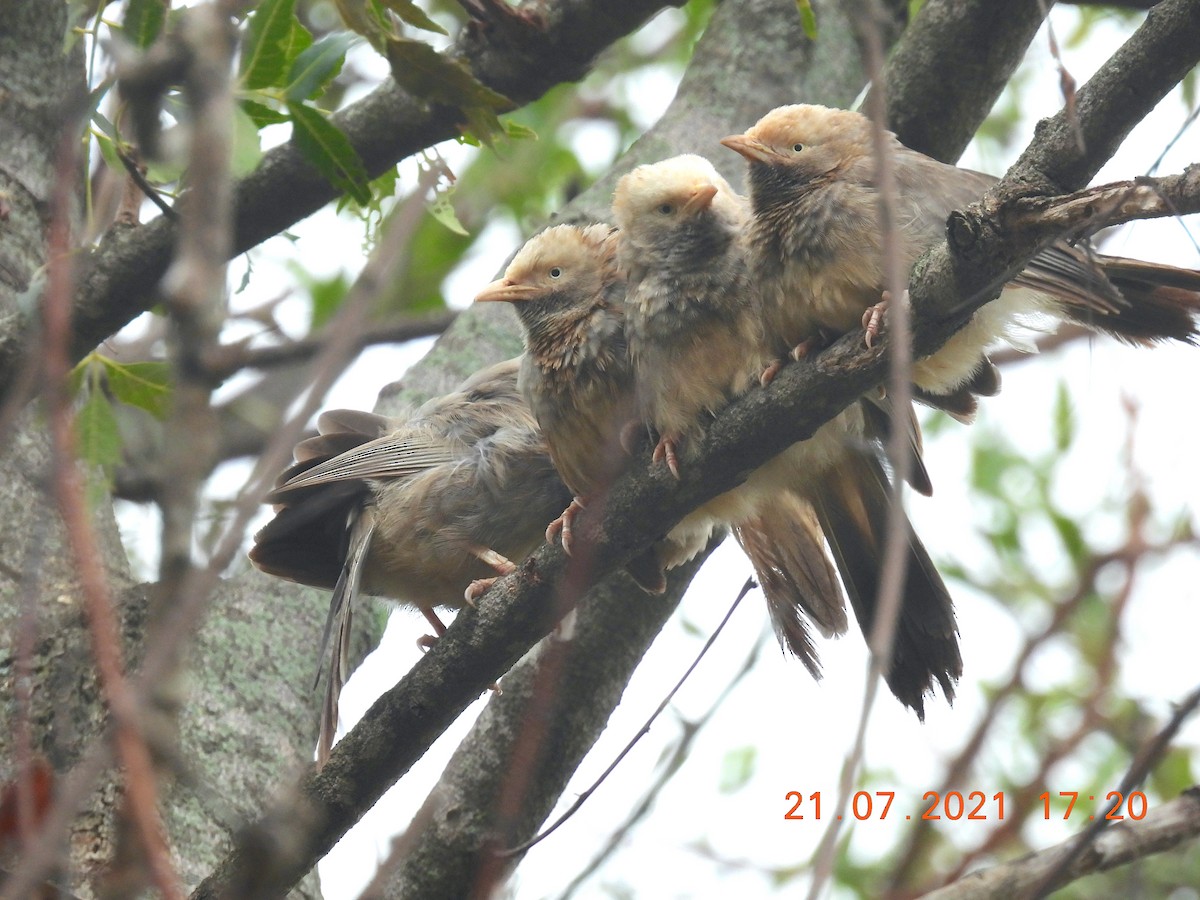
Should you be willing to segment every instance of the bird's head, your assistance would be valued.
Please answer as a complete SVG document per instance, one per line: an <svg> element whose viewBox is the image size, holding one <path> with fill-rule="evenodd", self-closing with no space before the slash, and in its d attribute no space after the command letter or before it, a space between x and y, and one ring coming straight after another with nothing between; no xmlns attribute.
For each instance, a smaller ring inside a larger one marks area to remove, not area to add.
<svg viewBox="0 0 1200 900"><path fill-rule="evenodd" d="M808 183L833 174L871 153L870 121L859 113L816 105L800 104L781 107L771 111L743 134L726 137L720 142L744 157L749 162L752 186L759 187L766 179Z"/></svg>
<svg viewBox="0 0 1200 900"><path fill-rule="evenodd" d="M727 240L741 228L745 214L745 202L730 186L707 159L694 155L682 155L655 163L640 166L621 178L614 194L613 211L623 255L632 254L642 264L662 264L669 259L718 249L713 245Z"/></svg>
<svg viewBox="0 0 1200 900"><path fill-rule="evenodd" d="M588 310L607 302L609 292L616 281L614 232L610 225L597 224L589 226L559 225L545 230L530 238L514 257L506 269L503 277L489 284L475 296L474 302L508 302L513 304L528 332L553 326L554 319L576 319Z"/></svg>

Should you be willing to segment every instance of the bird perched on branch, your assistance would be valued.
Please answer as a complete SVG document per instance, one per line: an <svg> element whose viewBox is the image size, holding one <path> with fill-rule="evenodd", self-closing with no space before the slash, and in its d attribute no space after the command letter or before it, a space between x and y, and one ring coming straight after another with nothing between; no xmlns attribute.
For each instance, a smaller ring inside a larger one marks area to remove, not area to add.
<svg viewBox="0 0 1200 900"><path fill-rule="evenodd" d="M525 332L526 350L521 369L521 387L547 441L553 461L576 497L546 535L549 540L560 527L565 551L572 552L572 520L579 509L603 494L629 462L619 440L623 429L636 419L632 375L624 334L623 283L617 276L615 234L609 225L597 224L585 227L559 225L533 236L515 255L502 278L486 286L476 297L475 302L509 302L514 306ZM646 590L663 590L662 569L682 564L704 548L712 531L713 521L697 519L677 529L651 554L634 560L627 569Z"/></svg>
<svg viewBox="0 0 1200 900"><path fill-rule="evenodd" d="M870 121L859 113L813 105L794 105L774 109L744 133L721 140L748 161L753 221L750 240L755 250L754 270L763 285L767 328L778 354L801 353L822 335L841 335L863 325L870 340L879 327L885 286L883 244ZM994 301L977 310L970 321L938 351L913 365L913 378L920 398L967 420L975 412L975 395L996 393L998 376L985 355L988 347L1005 338L1022 344L1021 334L1043 314L1070 319L1138 345L1170 338L1191 342L1196 338L1195 316L1200 310L1200 273L1098 255L1085 246L1058 241L1037 255ZM889 133L887 137L895 174L897 238L901 262L909 270L924 251L943 238L948 214L978 199L997 180L991 176L949 165L907 148Z"/></svg>
<svg viewBox="0 0 1200 900"><path fill-rule="evenodd" d="M427 402L407 417L392 419L361 411L330 411L319 417L319 435L301 442L295 449L296 463L282 474L268 500L276 505L276 517L257 534L249 556L258 569L296 582L334 590L319 658L335 632L321 720L318 761L327 759L337 722L338 699L344 682L353 600L360 593L382 596L419 608L439 636L445 630L434 608L457 608L488 585L539 545L546 522L560 511L570 498L551 462L544 439L517 386L518 359L487 367L466 380L455 392Z"/></svg>
<svg viewBox="0 0 1200 900"><path fill-rule="evenodd" d="M709 418L756 382L771 352L765 340L748 239L749 206L703 157L686 155L639 167L619 180L612 205L618 231L618 261L626 279L626 324L640 414L660 439L655 454L676 470L686 442L700 434ZM847 625L843 599L823 546L828 539L858 619L867 634L873 625L892 490L880 461L887 413L865 399L754 473L717 512L733 529L759 575L780 640L817 675L818 667L805 622L806 617L827 636L844 633ZM936 680L949 698L962 668L950 596L918 539L908 530L909 570L888 681L896 696L919 712ZM918 465L916 481L928 492L928 477ZM919 432L911 425L919 463Z"/></svg>

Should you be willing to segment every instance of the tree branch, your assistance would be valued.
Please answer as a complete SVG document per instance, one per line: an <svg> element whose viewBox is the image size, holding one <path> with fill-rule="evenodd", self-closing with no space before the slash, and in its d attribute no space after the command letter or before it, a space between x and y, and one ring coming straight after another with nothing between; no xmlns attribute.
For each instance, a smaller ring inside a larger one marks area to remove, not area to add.
<svg viewBox="0 0 1200 900"><path fill-rule="evenodd" d="M664 0L558 0L552 5L538 4L543 27L503 35L474 24L464 28L449 54L464 61L482 83L506 95L518 106L535 100L558 82L581 79L600 52L673 1ZM76 360L158 301L157 288L170 260L177 233L177 224L162 216L138 227L113 227L87 261L75 298L73 356ZM462 121L458 110L428 105L403 91L390 79L373 93L334 116L333 121L346 132L372 178L414 153L459 134ZM234 253L242 252L310 215L339 194L289 142L267 153L256 170L237 184ZM6 394L16 375L31 334L27 318L11 320L0 337L0 395Z"/></svg>
<svg viewBox="0 0 1200 900"><path fill-rule="evenodd" d="M945 162L957 161L1004 88L1044 19L1040 0L955 0L927 0L884 68L883 82L886 87L887 120L891 129L901 136L905 145Z"/></svg>
<svg viewBox="0 0 1200 900"><path fill-rule="evenodd" d="M1078 857L1057 883L1061 886L1091 873L1101 872L1170 850L1200 834L1200 786L1193 786L1173 801L1149 812L1142 821L1125 820L1109 830L1091 847L1089 852ZM1076 837L1062 843L988 869L973 873L948 886L924 895L924 900L990 900L1001 898L1030 896L1063 853L1070 849Z"/></svg>
<svg viewBox="0 0 1200 900"><path fill-rule="evenodd" d="M274 896L295 880L402 775L464 707L548 630L560 608L558 593L568 572L568 561L557 547L543 546L513 574L500 580L476 609L464 609L443 638L396 686L382 696L339 745L325 768L304 778L299 799L268 812L260 827L305 815L314 822L313 831L283 869L256 873L247 848L240 845L196 891L196 898L218 897L231 883L246 887L245 876L262 876L248 883L261 896ZM595 576L611 571L658 538L687 512L738 483L748 472L793 443L807 437L865 391L883 382L886 372L886 340L867 350L858 333L848 335L816 359L787 367L767 389L753 391L719 415L698 447L698 457L677 480L643 456L609 493L601 522L597 504L589 507L577 520L582 539L592 544ZM971 311L960 298L977 307L1053 235L1007 233L992 220L1003 221L1004 208L990 200L988 217L976 211L972 220L981 223L968 254L942 246L914 275L915 338L918 355L927 355L942 344ZM1200 1L1167 0L1080 93L1079 120L1085 136L1108 129L1127 134L1136 109L1092 99L1099 85L1118 92L1122 79L1134 84L1143 104L1154 105L1144 86L1154 81L1164 93L1172 86L1157 74L1162 65L1186 72L1185 59L1200 56ZM1055 120L1043 125L1022 160L1044 159L1047 147L1061 144L1063 131ZM1098 169L1115 144L1100 143L1068 169L1073 178ZM1008 192L1027 165L1016 167L988 197Z"/></svg>

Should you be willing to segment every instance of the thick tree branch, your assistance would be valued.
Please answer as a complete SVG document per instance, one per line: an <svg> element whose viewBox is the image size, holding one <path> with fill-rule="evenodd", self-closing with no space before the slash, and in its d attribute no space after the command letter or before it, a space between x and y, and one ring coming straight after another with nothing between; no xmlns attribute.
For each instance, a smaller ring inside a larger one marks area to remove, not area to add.
<svg viewBox="0 0 1200 900"><path fill-rule="evenodd" d="M927 0L884 67L888 126L901 136L906 146L946 162L956 161L973 136L1019 64L1043 20L1042 3L1037 0Z"/></svg>
<svg viewBox="0 0 1200 900"><path fill-rule="evenodd" d="M467 62L480 82L508 96L518 106L534 100L557 83L582 78L598 53L671 3L664 0L559 0L552 5L536 4L543 27L501 34L477 25L465 28L450 53ZM178 225L162 216L140 227L113 227L87 262L76 297L73 353L75 360L157 302L157 287L171 258ZM456 109L428 106L388 81L370 95L335 115L332 120L346 132L372 178L413 153L460 134L461 116ZM337 196L337 191L288 143L268 152L256 170L237 185L234 253L240 253L306 217ZM0 394L8 393L31 335L25 320L11 320L0 337Z"/></svg>
<svg viewBox="0 0 1200 900"><path fill-rule="evenodd" d="M382 696L338 747L324 770L307 776L299 789L302 799L269 812L261 827L300 816L297 802L316 825L288 867L254 883L261 896L273 896L297 878L412 764L464 706L505 670L549 628L559 610L558 591L570 572L561 550L545 545L513 574L501 580L476 609L465 609L441 641L392 689ZM698 446L698 456L677 481L661 467L650 467L647 453L611 490L600 521L596 506L589 507L578 520L581 537L591 543L596 576L612 570L658 538L687 512L743 480L748 472L794 442L805 438L864 392L883 382L886 374L886 340L867 350L858 334L851 334L811 361L787 367L768 388L751 392L719 416ZM969 313L1052 237L1004 232L1003 208L990 200L987 215L975 211L970 221L980 223L968 255L942 246L914 275L915 341L918 356L937 350ZM1080 93L1080 125L1086 135L1107 129L1127 134L1137 110L1091 99L1098 84L1117 90L1122 78L1139 86L1138 96L1151 106L1153 100L1141 87L1155 81L1164 93L1173 86L1155 74L1167 58L1182 75L1200 53L1200 1L1168 0ZM214 897L254 869L246 847L239 847L196 892L196 898ZM1058 145L1063 132L1055 119L1041 127L1022 160L1044 158L1043 144ZM1096 171L1116 145L1098 144L1072 167L1076 177ZM1024 170L1017 166L988 197L1001 195Z"/></svg>

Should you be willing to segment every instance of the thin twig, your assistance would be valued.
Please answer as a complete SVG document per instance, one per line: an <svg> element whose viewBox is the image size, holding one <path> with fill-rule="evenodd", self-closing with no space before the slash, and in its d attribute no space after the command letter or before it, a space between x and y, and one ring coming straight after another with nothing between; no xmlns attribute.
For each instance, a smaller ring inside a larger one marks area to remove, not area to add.
<svg viewBox="0 0 1200 900"><path fill-rule="evenodd" d="M527 851L545 839L573 816L650 730L653 724L686 682L718 637L744 598L755 585L754 580L748 578L727 612L684 673L648 718L612 762L591 785L581 793L573 804L553 823L533 838L517 846L498 851L500 856L511 857Z"/></svg>
<svg viewBox="0 0 1200 900"><path fill-rule="evenodd" d="M867 97L869 108L865 110L872 123L872 152L876 165L879 228L882 236L885 284L892 299L888 307L888 328L890 333L888 387L896 420L886 447L894 473L874 622L868 640L870 655L865 690L853 745L843 764L839 780L836 815L831 818L815 853L808 900L817 900L834 869L841 824L860 769L865 748L866 731L878 692L881 676L890 666L908 564L908 525L901 496L913 465L908 428L905 424L912 401L912 340L907 288L908 272L900 257L896 213L897 189L894 164L886 132L886 89L881 79L884 57L880 25L882 12L876 0L859 0L855 14L864 61L872 88Z"/></svg>
<svg viewBox="0 0 1200 900"><path fill-rule="evenodd" d="M1200 687L1198 687L1179 704L1171 718L1153 739L1143 747L1118 786L1117 790L1123 798L1144 781L1153 767L1161 758L1187 718L1200 707ZM1031 892L1031 896L1038 898L1046 896L1063 883L1063 878L1075 862L1101 835L1112 824L1107 816L1099 816L1091 822L1082 834L1068 843L1055 863Z"/></svg>
<svg viewBox="0 0 1200 900"><path fill-rule="evenodd" d="M690 721L681 721L682 734L671 751L670 757L661 764L659 774L644 792L642 797L626 818L607 838L604 845L582 870L577 872L557 900L568 900L588 877L598 869L624 841L626 837L649 812L661 791L682 766L697 738L735 689L756 666L763 649L771 638L770 631L763 633L755 643L741 666L701 717Z"/></svg>
<svg viewBox="0 0 1200 900"><path fill-rule="evenodd" d="M59 507L74 556L88 622L97 673L114 722L116 749L126 772L125 793L128 810L152 878L161 894L168 898L183 898L182 887L171 863L157 806L157 784L150 752L141 732L139 702L124 676L118 624L103 563L87 507L81 473L77 467L72 413L67 390L73 285L70 227L71 192L77 163L76 132L72 127L64 132L50 227L48 281L43 307L45 343L43 358L52 439L55 450L54 480Z"/></svg>

